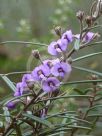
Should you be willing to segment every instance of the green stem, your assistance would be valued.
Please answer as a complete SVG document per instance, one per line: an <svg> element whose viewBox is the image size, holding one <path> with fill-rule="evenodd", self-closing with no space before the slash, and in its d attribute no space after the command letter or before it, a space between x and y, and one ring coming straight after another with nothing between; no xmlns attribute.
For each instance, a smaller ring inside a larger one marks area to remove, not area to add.
<svg viewBox="0 0 102 136"><path fill-rule="evenodd" d="M30 42L20 41L3 41L5 42L0 42L0 45L7 44L29 44L34 45L45 46L49 46L47 44L37 43Z"/></svg>
<svg viewBox="0 0 102 136"><path fill-rule="evenodd" d="M94 53L83 56L72 60L74 62L82 60L86 58L91 57L93 56L102 54L102 52L96 52L98 53Z"/></svg>

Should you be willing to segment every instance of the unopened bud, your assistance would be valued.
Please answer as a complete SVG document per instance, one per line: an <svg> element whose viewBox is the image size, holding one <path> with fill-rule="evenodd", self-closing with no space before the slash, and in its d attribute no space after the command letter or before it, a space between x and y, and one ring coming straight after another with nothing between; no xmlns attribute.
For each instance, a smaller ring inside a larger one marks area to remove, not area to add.
<svg viewBox="0 0 102 136"><path fill-rule="evenodd" d="M84 12L83 11L79 11L76 13L76 17L81 21L83 20L84 16Z"/></svg>
<svg viewBox="0 0 102 136"><path fill-rule="evenodd" d="M91 75L91 79L93 80L97 80L98 78L98 76L96 75Z"/></svg>
<svg viewBox="0 0 102 136"><path fill-rule="evenodd" d="M96 75L92 75L88 78L91 80L97 80L98 78L98 76ZM97 82L93 82L94 85L97 85Z"/></svg>
<svg viewBox="0 0 102 136"><path fill-rule="evenodd" d="M32 54L36 59L40 59L40 55L38 50L32 50Z"/></svg>
<svg viewBox="0 0 102 136"><path fill-rule="evenodd" d="M57 35L61 37L61 27L59 26L55 27L54 29Z"/></svg>
<svg viewBox="0 0 102 136"><path fill-rule="evenodd" d="M91 16L87 16L85 19L86 23L89 27L92 25L93 21Z"/></svg>

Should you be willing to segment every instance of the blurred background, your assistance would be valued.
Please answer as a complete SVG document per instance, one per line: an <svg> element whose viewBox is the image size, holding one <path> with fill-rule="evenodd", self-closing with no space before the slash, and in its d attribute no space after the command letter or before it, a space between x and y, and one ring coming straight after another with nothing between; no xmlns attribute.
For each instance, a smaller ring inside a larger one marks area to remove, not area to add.
<svg viewBox="0 0 102 136"><path fill-rule="evenodd" d="M67 29L72 29L73 33L79 33L79 23L76 17L76 12L79 10L85 10L87 15L89 12L89 8L93 0L9 0L0 0L0 43L4 41L24 41L45 43L48 44L53 40L57 38L53 31L54 27L59 26L61 26L63 31ZM15 71L26 71L27 69L27 64L29 61L32 49L39 49L42 55L42 56L46 57L45 52L46 52L46 48L41 46L31 45L17 44L13 44L7 43L9 44L0 44L0 73L7 73ZM91 69L102 72L102 62L101 58L102 56L95 56L76 63L73 65L78 66L79 66ZM80 51L78 53L74 54L73 58L79 57L79 56L87 54L94 52L97 52L102 50L102 46L96 45L98 46L88 48ZM79 71L74 69L71 76L70 80L77 80L86 79L88 78L88 74L83 72L80 73ZM11 92L4 82L0 79L0 98L2 99L6 92L6 94L12 93ZM19 75L15 76L10 76L10 79L16 82L19 81L22 75ZM36 63L35 60L30 64L31 66L31 70L33 69L37 62ZM101 35L102 34L102 30L100 29L95 29L94 32L98 31ZM97 23L102 24L102 19L100 18ZM98 131L98 132L102 134L102 132Z"/></svg>

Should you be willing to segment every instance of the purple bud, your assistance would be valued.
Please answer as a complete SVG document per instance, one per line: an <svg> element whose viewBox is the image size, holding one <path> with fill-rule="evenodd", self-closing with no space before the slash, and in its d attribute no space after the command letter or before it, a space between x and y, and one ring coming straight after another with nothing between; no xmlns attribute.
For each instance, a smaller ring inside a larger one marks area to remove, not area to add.
<svg viewBox="0 0 102 136"><path fill-rule="evenodd" d="M16 105L15 103L11 101L12 102L8 102L6 106L9 108L7 109L13 109L17 106Z"/></svg>

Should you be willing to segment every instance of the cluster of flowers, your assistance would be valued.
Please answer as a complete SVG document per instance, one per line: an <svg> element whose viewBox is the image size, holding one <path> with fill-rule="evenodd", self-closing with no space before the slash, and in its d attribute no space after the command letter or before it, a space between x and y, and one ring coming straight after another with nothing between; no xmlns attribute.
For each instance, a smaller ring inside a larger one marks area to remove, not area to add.
<svg viewBox="0 0 102 136"><path fill-rule="evenodd" d="M14 95L15 97L20 96L21 96L26 93L30 91L29 83L32 82L34 84L39 83L41 87L44 92L49 92L56 91L60 86L61 81L63 80L66 75L68 76L71 72L72 69L70 63L69 65L65 58L61 60L60 58L55 58L57 59L51 60L52 59L42 61L42 63L41 65L36 67L31 73L32 74L24 74L24 75L21 82L17 83L16 88ZM48 47L48 52L52 55L57 57L57 56L61 55L62 58L63 54L65 55L68 49L68 45L73 42L74 38L80 39L80 34L74 35L73 35L71 30L69 30L62 34L62 35L60 39L51 43ZM85 37L84 36L83 42L90 42L94 35L94 33L90 32L88 32ZM14 104L12 102L7 104L8 108L14 108ZM37 54L38 56L40 55L38 54Z"/></svg>

